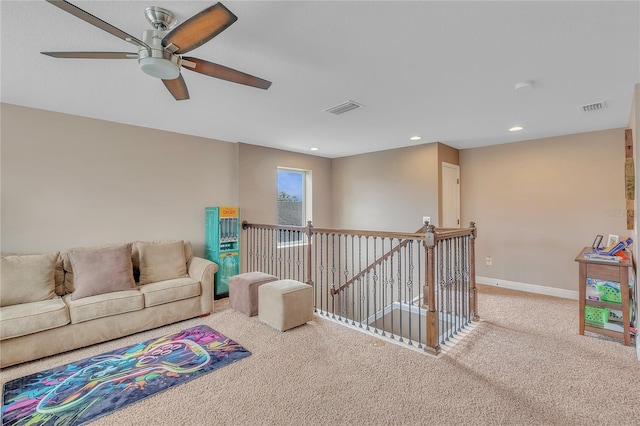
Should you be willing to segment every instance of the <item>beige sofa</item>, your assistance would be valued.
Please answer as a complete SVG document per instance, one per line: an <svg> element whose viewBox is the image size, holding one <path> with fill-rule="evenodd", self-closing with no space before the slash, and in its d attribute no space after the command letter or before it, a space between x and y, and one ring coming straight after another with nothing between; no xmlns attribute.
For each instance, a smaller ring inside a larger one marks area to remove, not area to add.
<svg viewBox="0 0 640 426"><path fill-rule="evenodd" d="M72 249L62 252L33 255L2 255L0 290L0 368L48 356L113 339L194 317L209 315L213 309L213 279L218 266L210 261L193 256L190 243L185 241L139 242L91 248Z"/></svg>

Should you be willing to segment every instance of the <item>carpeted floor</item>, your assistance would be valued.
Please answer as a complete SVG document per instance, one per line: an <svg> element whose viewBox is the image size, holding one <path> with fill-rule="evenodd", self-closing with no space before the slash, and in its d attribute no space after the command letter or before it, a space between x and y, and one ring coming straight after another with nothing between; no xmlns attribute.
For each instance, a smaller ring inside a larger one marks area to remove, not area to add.
<svg viewBox="0 0 640 426"><path fill-rule="evenodd" d="M640 368L635 349L608 338L578 335L578 302L480 285L479 309L482 320L477 328L444 356L437 359L392 344L374 345L375 338L317 317L307 325L282 333L228 308L228 300L216 301L214 315L191 320L88 348L6 369L1 372L3 382L37 371L199 324L205 324L235 340L252 352L252 356L217 371L130 406L98 420L91 425L184 425L207 424L242 425L379 425L383 424L510 425L586 425L597 424L640 425Z"/></svg>

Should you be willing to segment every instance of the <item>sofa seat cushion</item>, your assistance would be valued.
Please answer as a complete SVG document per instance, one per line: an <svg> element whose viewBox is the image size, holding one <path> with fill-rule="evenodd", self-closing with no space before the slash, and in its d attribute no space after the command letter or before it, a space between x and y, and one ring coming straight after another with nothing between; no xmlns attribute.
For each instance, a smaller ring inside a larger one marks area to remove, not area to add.
<svg viewBox="0 0 640 426"><path fill-rule="evenodd" d="M139 286L139 290L144 296L144 301L145 307L155 306L179 300L200 296L202 290L200 282L188 277L166 280Z"/></svg>
<svg viewBox="0 0 640 426"><path fill-rule="evenodd" d="M140 310L144 308L144 298L141 292L137 290L128 290L124 291L112 292L73 300L70 294L64 296L63 301L68 305L69 309L71 323L74 324L99 318Z"/></svg>
<svg viewBox="0 0 640 426"><path fill-rule="evenodd" d="M35 302L12 305L0 308L0 340L8 339L63 326L70 322L69 310L60 297L56 298Z"/></svg>

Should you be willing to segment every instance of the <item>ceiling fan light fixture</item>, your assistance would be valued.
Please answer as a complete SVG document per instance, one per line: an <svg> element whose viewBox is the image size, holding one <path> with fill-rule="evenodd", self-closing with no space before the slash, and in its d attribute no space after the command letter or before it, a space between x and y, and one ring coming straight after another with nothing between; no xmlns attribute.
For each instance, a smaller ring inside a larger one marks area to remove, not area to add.
<svg viewBox="0 0 640 426"><path fill-rule="evenodd" d="M144 30L142 39L150 48L141 47L138 53L140 69L147 74L153 77L165 80L171 80L177 78L180 74L180 58L169 51L164 50L161 43L165 33L158 30Z"/></svg>
<svg viewBox="0 0 640 426"><path fill-rule="evenodd" d="M145 57L139 59L139 65L143 72L153 77L165 80L171 80L179 77L180 73L180 67L172 61L163 58L153 57Z"/></svg>

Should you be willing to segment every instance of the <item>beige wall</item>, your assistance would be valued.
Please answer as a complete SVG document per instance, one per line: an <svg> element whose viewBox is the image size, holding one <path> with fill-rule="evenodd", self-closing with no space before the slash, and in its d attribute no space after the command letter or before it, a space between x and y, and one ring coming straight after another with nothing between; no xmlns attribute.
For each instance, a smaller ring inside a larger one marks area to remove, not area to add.
<svg viewBox="0 0 640 426"><path fill-rule="evenodd" d="M434 143L333 159L333 223L336 228L406 232L414 232L422 226L422 216L431 216L433 223L438 223L438 188L439 182L438 144Z"/></svg>
<svg viewBox="0 0 640 426"><path fill-rule="evenodd" d="M439 221L438 194L441 161L461 164L463 223L478 222L477 274L488 278L577 290L577 266L572 262L581 247L590 244L596 233L627 235L624 212L624 130L619 129L472 149L458 152L441 144L429 144L335 159L330 159L240 143L236 144L2 104L2 251L39 252L114 242L176 238L191 239L197 254L201 254L204 241L204 206L240 205L243 219L260 223L276 223L276 167L281 166L313 170L313 219L315 226L411 232L419 228L423 215L430 215L434 224ZM638 120L638 86L630 121L633 128ZM484 266L484 257L493 256L493 267Z"/></svg>
<svg viewBox="0 0 640 426"><path fill-rule="evenodd" d="M312 175L312 218L314 226L323 227L331 227L331 176L332 170L331 159L241 143L239 143L239 202L242 209L241 213L242 219L253 223L272 224L277 223L277 167L285 167L310 170Z"/></svg>
<svg viewBox="0 0 640 426"><path fill-rule="evenodd" d="M2 103L1 107L2 247L2 252L36 252L55 251L67 248L137 240L190 239L197 255L203 255L204 235L204 208L208 206L237 204L237 148L236 144L10 105Z"/></svg>
<svg viewBox="0 0 640 426"><path fill-rule="evenodd" d="M621 238L632 235L626 229L624 182L624 128L464 150L460 151L462 206L463 223L474 220L479 228L476 244L476 272L477 276L577 291L578 287L576 256L583 247L590 246L596 234L603 234L606 242L607 234L618 234ZM487 255L493 257L493 266L484 266Z"/></svg>

